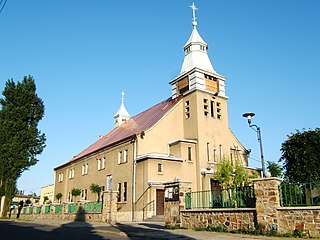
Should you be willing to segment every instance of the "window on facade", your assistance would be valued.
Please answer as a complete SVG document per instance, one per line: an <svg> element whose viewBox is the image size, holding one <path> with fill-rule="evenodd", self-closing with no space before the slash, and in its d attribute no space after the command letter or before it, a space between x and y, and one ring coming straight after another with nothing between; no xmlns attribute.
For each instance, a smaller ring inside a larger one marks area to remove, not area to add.
<svg viewBox="0 0 320 240"><path fill-rule="evenodd" d="M221 161L223 157L223 150L222 145L219 145L219 157Z"/></svg>
<svg viewBox="0 0 320 240"><path fill-rule="evenodd" d="M221 103L217 102L217 118L221 120L222 118Z"/></svg>
<svg viewBox="0 0 320 240"><path fill-rule="evenodd" d="M121 195L122 197L121 193L122 195L121 187L121 183L118 183L118 197L117 201L120 202L121 200Z"/></svg>
<svg viewBox="0 0 320 240"><path fill-rule="evenodd" d="M76 169L70 169L69 172L69 179L73 179L74 178L75 170Z"/></svg>
<svg viewBox="0 0 320 240"><path fill-rule="evenodd" d="M125 162L123 163L127 162L128 152L128 150L124 150L123 162Z"/></svg>
<svg viewBox="0 0 320 240"><path fill-rule="evenodd" d="M58 182L62 182L63 180L63 173L59 173L58 176Z"/></svg>
<svg viewBox="0 0 320 240"><path fill-rule="evenodd" d="M122 151L119 151L118 154L118 164L121 164L122 160Z"/></svg>
<svg viewBox="0 0 320 240"><path fill-rule="evenodd" d="M189 90L189 79L190 78L186 77L182 79L177 83L178 91L180 95Z"/></svg>
<svg viewBox="0 0 320 240"><path fill-rule="evenodd" d="M123 191L123 201L127 201L127 182L124 182Z"/></svg>
<svg viewBox="0 0 320 240"><path fill-rule="evenodd" d="M186 101L185 104L185 117L187 120L190 116L190 110L189 101Z"/></svg>
<svg viewBox="0 0 320 240"><path fill-rule="evenodd" d="M89 169L88 163L84 165L82 165L82 175L87 175L88 173L88 167Z"/></svg>
<svg viewBox="0 0 320 240"><path fill-rule="evenodd" d="M98 166L98 171L101 170L101 159L98 159L98 165L97 168Z"/></svg>
<svg viewBox="0 0 320 240"><path fill-rule="evenodd" d="M107 177L106 184L106 191L111 191L112 189L112 175L108 175Z"/></svg>
<svg viewBox="0 0 320 240"><path fill-rule="evenodd" d="M163 173L163 164L159 163L158 166L158 173Z"/></svg>
<svg viewBox="0 0 320 240"><path fill-rule="evenodd" d="M101 159L98 159L97 162L97 169L100 170L101 170Z"/></svg>
<svg viewBox="0 0 320 240"><path fill-rule="evenodd" d="M215 118L213 117L215 117L214 110L215 112L214 105L215 105L214 101L210 101L210 109L211 117Z"/></svg>
<svg viewBox="0 0 320 240"><path fill-rule="evenodd" d="M207 143L207 160L210 161L210 143Z"/></svg>
<svg viewBox="0 0 320 240"><path fill-rule="evenodd" d="M188 161L192 161L192 147L188 147Z"/></svg>
<svg viewBox="0 0 320 240"><path fill-rule="evenodd" d="M106 160L104 156L102 159L101 169L105 169L105 166Z"/></svg>
<svg viewBox="0 0 320 240"><path fill-rule="evenodd" d="M209 112L208 99L204 99L204 115L207 116L208 116Z"/></svg>

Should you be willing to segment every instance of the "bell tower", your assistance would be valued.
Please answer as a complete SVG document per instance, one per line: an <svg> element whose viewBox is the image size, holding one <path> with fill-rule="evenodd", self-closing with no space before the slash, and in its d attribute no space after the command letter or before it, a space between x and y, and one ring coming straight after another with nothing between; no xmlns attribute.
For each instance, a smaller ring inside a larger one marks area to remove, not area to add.
<svg viewBox="0 0 320 240"><path fill-rule="evenodd" d="M175 98L183 94L187 94L197 89L200 90L211 93L216 96L226 97L225 92L225 82L226 78L223 76L218 74L214 69L207 53L208 48L208 44L203 40L199 33L197 29L196 12L197 9L193 2L191 6L193 18L192 24L193 28L191 35L188 40L184 47L184 59L180 73L175 79L170 82L172 89L172 98Z"/></svg>

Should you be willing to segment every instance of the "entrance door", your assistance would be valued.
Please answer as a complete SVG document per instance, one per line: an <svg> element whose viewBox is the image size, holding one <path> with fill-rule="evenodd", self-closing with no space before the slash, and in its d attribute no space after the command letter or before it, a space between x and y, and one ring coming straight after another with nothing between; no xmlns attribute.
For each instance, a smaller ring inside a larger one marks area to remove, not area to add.
<svg viewBox="0 0 320 240"><path fill-rule="evenodd" d="M157 189L156 192L156 215L164 215L164 190L161 190Z"/></svg>

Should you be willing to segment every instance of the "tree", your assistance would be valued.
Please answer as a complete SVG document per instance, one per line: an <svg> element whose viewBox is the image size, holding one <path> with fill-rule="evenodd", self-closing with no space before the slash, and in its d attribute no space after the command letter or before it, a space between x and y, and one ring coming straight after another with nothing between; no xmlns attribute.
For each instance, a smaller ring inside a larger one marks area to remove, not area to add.
<svg viewBox="0 0 320 240"><path fill-rule="evenodd" d="M49 197L48 196L44 196L43 203L44 205L49 199Z"/></svg>
<svg viewBox="0 0 320 240"><path fill-rule="evenodd" d="M97 194L97 202L101 201L100 200L100 194L102 190L102 187L97 184L92 183L90 187L91 192Z"/></svg>
<svg viewBox="0 0 320 240"><path fill-rule="evenodd" d="M278 164L274 162L268 161L267 162L268 165L267 168L270 173L272 177L276 177L281 178L283 174L283 168Z"/></svg>
<svg viewBox="0 0 320 240"><path fill-rule="evenodd" d="M0 167L0 194L5 197L3 216L6 216L16 187L16 182L23 172L38 162L37 155L41 154L45 146L45 134L41 133L38 127L39 121L43 118L44 112L44 105L42 100L36 95L36 86L32 76L24 77L22 82L15 83L13 80L8 80L2 93L3 97L0 100Z"/></svg>
<svg viewBox="0 0 320 240"><path fill-rule="evenodd" d="M227 158L225 158L218 164L217 169L217 171L215 175L215 178L220 182L220 186L224 188L227 188L231 186L232 178L233 168L230 162Z"/></svg>
<svg viewBox="0 0 320 240"><path fill-rule="evenodd" d="M55 196L59 203L61 203L61 199L63 196L63 194L61 193L57 193L56 196Z"/></svg>
<svg viewBox="0 0 320 240"><path fill-rule="evenodd" d="M281 151L281 155L280 162L282 162L285 170L284 178L289 181L294 182L309 182L320 181L320 166L319 162L320 158L320 129L316 128L315 130L301 130L303 131L296 130L296 133L291 133L286 141L282 143Z"/></svg>
<svg viewBox="0 0 320 240"><path fill-rule="evenodd" d="M81 193L81 189L79 189L73 188L71 191L71 195L74 196L75 199L78 195L79 197Z"/></svg>
<svg viewBox="0 0 320 240"><path fill-rule="evenodd" d="M239 187L244 186L248 184L249 178L247 173L241 161L239 159L237 160L236 161L235 172L233 182L234 187Z"/></svg>

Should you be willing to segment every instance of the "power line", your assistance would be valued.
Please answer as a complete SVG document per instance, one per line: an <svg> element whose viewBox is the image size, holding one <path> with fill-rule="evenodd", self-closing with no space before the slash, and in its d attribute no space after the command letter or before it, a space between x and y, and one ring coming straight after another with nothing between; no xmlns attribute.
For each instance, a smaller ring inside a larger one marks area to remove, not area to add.
<svg viewBox="0 0 320 240"><path fill-rule="evenodd" d="M5 6L7 2L7 0L6 0L1 0L0 5L1 9L0 10L0 15ZM1 6L2 2L3 3L2 8ZM4 1L4 4L3 2Z"/></svg>

